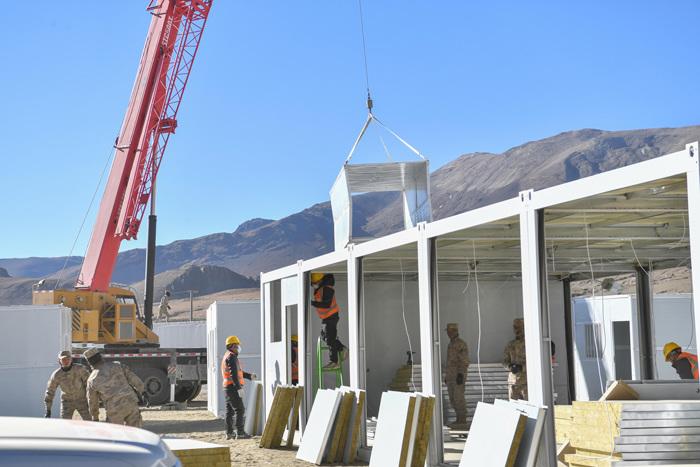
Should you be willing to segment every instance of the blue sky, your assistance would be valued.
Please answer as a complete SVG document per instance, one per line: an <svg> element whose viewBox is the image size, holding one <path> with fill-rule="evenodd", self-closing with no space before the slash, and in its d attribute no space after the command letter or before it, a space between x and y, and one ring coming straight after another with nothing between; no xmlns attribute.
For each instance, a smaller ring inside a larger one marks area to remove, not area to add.
<svg viewBox="0 0 700 467"><path fill-rule="evenodd" d="M700 2L689 0L659 1L460 1L364 0L370 81L377 115L428 156L434 169L462 154L475 151L500 152L521 143L578 128L624 129L694 125L699 122L700 67L695 19L700 17ZM215 1L179 116L179 125L162 165L158 184L159 244L221 231L233 231L241 222L254 217L280 218L328 198L328 191L364 119L365 88L357 1ZM123 117L150 18L145 11L146 1L69 2L40 1L7 3L0 17L0 123L0 220L0 257L57 256L68 254ZM385 161L380 135L396 158L411 158L386 135L373 130L356 156L357 161ZM74 253L83 255L96 211L94 206ZM145 230L138 240L123 244L122 250L145 245Z"/></svg>

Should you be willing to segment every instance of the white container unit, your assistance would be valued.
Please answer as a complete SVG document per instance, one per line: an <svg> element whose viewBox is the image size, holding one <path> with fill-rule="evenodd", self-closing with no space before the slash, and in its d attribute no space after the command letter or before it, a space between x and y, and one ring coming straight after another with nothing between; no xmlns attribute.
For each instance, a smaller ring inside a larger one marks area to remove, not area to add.
<svg viewBox="0 0 700 467"><path fill-rule="evenodd" d="M196 321L164 322L156 322L153 326L153 331L159 336L160 342L160 346L164 348L202 348L206 347L207 339L207 324L205 320L200 320Z"/></svg>
<svg viewBox="0 0 700 467"><path fill-rule="evenodd" d="M3 383L3 394L0 400L0 416L43 416L44 412L43 398L50 374L58 367L58 352L71 349L71 310L60 305L30 305L28 306L0 306L0 379ZM60 389L54 398L53 414L59 414Z"/></svg>
<svg viewBox="0 0 700 467"><path fill-rule="evenodd" d="M207 382L208 410L218 417L223 418L225 414L225 404L220 367L221 361L226 351L225 346L225 340L230 335L237 335L241 342L241 351L239 358L244 371L257 374L261 378L261 358L260 303L257 299L250 301L217 301L208 307L206 324L207 328L207 365L208 369ZM246 389L253 385L247 384Z"/></svg>

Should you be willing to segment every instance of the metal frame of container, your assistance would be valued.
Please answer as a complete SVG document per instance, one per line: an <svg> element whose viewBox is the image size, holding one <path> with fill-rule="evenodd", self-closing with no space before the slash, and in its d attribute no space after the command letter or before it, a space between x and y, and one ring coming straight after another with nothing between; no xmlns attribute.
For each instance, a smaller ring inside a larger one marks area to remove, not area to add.
<svg viewBox="0 0 700 467"><path fill-rule="evenodd" d="M261 274L261 312L262 328L269 324L270 317L265 295L266 286L274 281L298 276L298 304L307 304L308 272L340 263L345 264L348 280L348 300L347 319L350 333L349 348L350 387L365 389L365 377L363 369L364 337L361 328L359 308L361 259L371 254L413 243L417 245L420 328L423 392L435 395L440 387L439 321L434 311L433 296L436 278L432 271L435 260L435 240L441 236L514 216L519 219L520 262L521 266L529 401L536 404L552 407L551 364L546 326L547 302L542 298L546 291L546 250L544 230L545 210L567 203L583 200L637 185L648 184L671 177L685 177L687 195L688 237L691 264L700 265L700 179L698 142L693 142L683 150L631 165L542 190L521 191L518 196L495 204L429 223L422 223L413 228L360 244L350 244L344 249ZM428 465L439 465L442 459L442 414L436 407L428 455ZM548 411L542 446L547 454L544 459L545 465L556 465L553 417L552 411ZM305 313L299 312L298 324L299 348L307 350ZM691 281L693 290L700 291L700 267L692 268ZM300 359L299 372L300 381L305 382L308 369L306 359ZM695 333L700 336L700 306L695 306ZM303 432L310 390L308 391L299 427ZM629 261L618 270L634 270L634 263ZM272 401L266 396L265 404L268 408ZM263 333L263 354L267 351ZM610 216L618 215L611 209Z"/></svg>

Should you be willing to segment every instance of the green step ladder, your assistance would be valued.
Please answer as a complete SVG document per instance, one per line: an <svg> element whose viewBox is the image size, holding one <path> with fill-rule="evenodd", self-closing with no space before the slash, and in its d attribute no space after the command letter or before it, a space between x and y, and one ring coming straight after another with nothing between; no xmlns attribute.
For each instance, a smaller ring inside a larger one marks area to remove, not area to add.
<svg viewBox="0 0 700 467"><path fill-rule="evenodd" d="M336 387L343 386L342 361L339 354L340 367L333 369L328 369L324 368L324 352L328 352L330 351L329 347L325 345L320 336L317 341L316 360L316 364L318 377L314 387L314 396L319 388L323 388L324 379L325 373L335 373Z"/></svg>

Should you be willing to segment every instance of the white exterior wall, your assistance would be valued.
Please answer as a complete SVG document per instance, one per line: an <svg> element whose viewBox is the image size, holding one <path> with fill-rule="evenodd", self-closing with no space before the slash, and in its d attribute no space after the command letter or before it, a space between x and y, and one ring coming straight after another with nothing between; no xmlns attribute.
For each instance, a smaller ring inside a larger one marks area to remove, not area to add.
<svg viewBox="0 0 700 467"><path fill-rule="evenodd" d="M220 370L220 363L226 351L225 346L225 340L230 335L237 335L241 342L241 352L238 358L244 370L250 373L255 373L261 378L261 366L262 350L260 336L260 301L216 301L207 310L207 364L208 368L207 381L208 410L218 417L223 418L225 411L225 401L222 388L222 382Z"/></svg>
<svg viewBox="0 0 700 467"><path fill-rule="evenodd" d="M157 322L153 323L153 331L159 336L160 342L160 346L166 348L202 348L206 347L207 341L207 324L206 320L200 320L196 321L170 322Z"/></svg>
<svg viewBox="0 0 700 467"><path fill-rule="evenodd" d="M0 399L0 416L28 416L41 417L44 413L43 399L48 380L52 372L58 368L58 352L71 349L71 310L60 305L0 306L0 381L4 381L2 397ZM59 414L60 390L56 394L52 410L54 414Z"/></svg>

